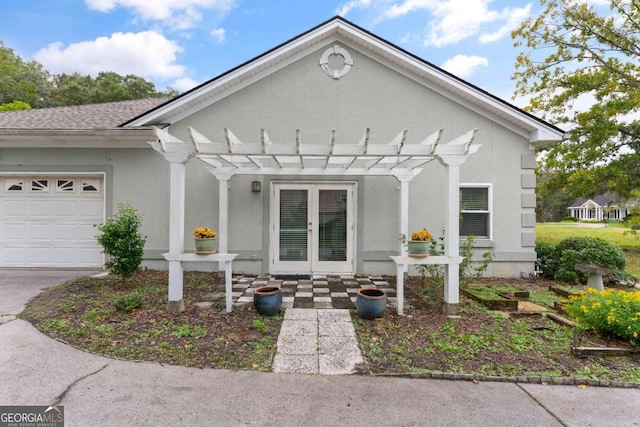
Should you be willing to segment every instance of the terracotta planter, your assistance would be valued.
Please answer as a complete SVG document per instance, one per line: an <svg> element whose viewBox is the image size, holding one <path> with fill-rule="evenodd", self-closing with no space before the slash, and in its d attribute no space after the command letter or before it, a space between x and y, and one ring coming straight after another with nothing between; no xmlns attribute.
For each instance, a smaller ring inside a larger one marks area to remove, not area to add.
<svg viewBox="0 0 640 427"><path fill-rule="evenodd" d="M282 303L282 294L280 288L273 286L263 286L255 289L254 294L254 307L258 313L267 316L272 316L277 314L280 310Z"/></svg>
<svg viewBox="0 0 640 427"><path fill-rule="evenodd" d="M196 250L196 254L200 254L205 255L212 254L216 253L217 238L195 238L194 241Z"/></svg>
<svg viewBox="0 0 640 427"><path fill-rule="evenodd" d="M429 254L429 249L430 243L429 241L413 240L407 240L408 253L409 257L427 257Z"/></svg>
<svg viewBox="0 0 640 427"><path fill-rule="evenodd" d="M362 288L358 290L356 297L356 309L359 316L364 319L373 319L382 317L387 304L387 297L384 291L373 288Z"/></svg>

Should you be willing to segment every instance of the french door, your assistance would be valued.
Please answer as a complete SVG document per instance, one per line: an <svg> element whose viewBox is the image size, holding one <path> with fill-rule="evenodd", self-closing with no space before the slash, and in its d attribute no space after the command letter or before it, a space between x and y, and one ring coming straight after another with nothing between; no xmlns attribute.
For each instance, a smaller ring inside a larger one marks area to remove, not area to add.
<svg viewBox="0 0 640 427"><path fill-rule="evenodd" d="M275 183L272 187L271 236L271 273L355 273L354 258L355 239L354 206L355 183Z"/></svg>

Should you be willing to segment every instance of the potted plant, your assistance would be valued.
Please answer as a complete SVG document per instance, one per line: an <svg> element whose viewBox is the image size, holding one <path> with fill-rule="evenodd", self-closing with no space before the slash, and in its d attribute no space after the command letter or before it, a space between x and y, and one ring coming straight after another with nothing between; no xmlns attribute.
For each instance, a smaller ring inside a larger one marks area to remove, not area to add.
<svg viewBox="0 0 640 427"><path fill-rule="evenodd" d="M425 228L412 232L410 240L407 240L408 255L412 257L427 257L429 253L429 243L433 235Z"/></svg>
<svg viewBox="0 0 640 427"><path fill-rule="evenodd" d="M193 234L196 251L196 254L214 254L216 250L217 233L209 228L207 227L198 227L194 229Z"/></svg>

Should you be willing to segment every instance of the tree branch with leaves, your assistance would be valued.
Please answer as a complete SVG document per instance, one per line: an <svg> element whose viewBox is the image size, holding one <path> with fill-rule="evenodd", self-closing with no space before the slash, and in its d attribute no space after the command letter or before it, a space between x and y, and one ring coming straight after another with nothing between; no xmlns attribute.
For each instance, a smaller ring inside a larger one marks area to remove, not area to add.
<svg viewBox="0 0 640 427"><path fill-rule="evenodd" d="M568 140L545 149L541 170L547 173L559 174L573 195L588 196L606 192L616 193L623 198L632 197L640 187L640 121L640 1L611 0L608 9L572 0L540 0L543 9L539 16L527 19L512 34L516 46L524 49L517 57L513 78L516 82L515 97L524 96L530 97L527 109L551 122L570 129Z"/></svg>

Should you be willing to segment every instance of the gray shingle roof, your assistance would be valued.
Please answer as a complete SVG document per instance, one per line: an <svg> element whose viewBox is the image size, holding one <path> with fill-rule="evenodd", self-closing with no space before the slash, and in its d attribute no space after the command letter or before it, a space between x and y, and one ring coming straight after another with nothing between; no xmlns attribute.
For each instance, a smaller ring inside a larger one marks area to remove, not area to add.
<svg viewBox="0 0 640 427"><path fill-rule="evenodd" d="M121 124L169 100L166 98L148 98L150 99L133 100L96 104L39 109L24 110L5 112L0 112L0 129L93 129L105 129L116 128Z"/></svg>

